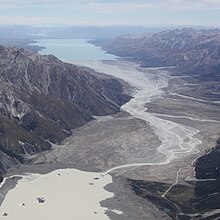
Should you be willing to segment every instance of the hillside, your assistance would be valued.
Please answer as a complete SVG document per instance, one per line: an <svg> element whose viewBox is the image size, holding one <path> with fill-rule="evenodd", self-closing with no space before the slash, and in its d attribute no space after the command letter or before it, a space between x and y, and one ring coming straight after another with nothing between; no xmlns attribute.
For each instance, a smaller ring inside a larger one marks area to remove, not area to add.
<svg viewBox="0 0 220 220"><path fill-rule="evenodd" d="M53 56L43 56L38 54L34 54L27 50L0 46L0 143L0 170L3 174L13 163L24 162L25 155L31 155L41 151L51 149L51 143L58 143L71 134L73 129L81 126L92 119L92 115L103 115L112 114L119 111L122 104L128 101L130 97L124 94L122 86L117 80L111 78L99 79L85 70L71 64L64 63Z"/></svg>
<svg viewBox="0 0 220 220"><path fill-rule="evenodd" d="M111 53L124 57L129 57L140 62L144 67L173 66L181 67L180 70L187 72L187 71L194 72L195 68L204 74L211 69L213 74L213 75L219 72L220 66L220 29L202 30L197 30L190 28L183 28L185 29L180 29L165 31L157 33L149 33L138 35L124 35L110 41L106 41L101 43L104 49Z"/></svg>

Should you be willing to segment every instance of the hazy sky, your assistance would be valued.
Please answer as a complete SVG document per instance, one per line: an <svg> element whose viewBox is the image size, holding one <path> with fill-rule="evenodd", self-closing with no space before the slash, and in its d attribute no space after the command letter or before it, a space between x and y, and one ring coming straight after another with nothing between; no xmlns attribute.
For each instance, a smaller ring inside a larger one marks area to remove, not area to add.
<svg viewBox="0 0 220 220"><path fill-rule="evenodd" d="M47 25L55 25L59 24L72 25L142 25L146 26L153 25L192 25L215 26L220 26L220 0L93 0L95 1L89 0L0 0L0 24L24 24Z"/></svg>

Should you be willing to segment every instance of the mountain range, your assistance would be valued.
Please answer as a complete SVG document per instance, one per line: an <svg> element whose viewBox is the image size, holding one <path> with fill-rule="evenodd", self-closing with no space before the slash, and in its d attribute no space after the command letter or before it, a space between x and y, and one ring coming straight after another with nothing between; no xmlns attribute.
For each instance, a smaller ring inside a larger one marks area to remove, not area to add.
<svg viewBox="0 0 220 220"><path fill-rule="evenodd" d="M201 30L190 28L185 28L183 29L179 29L164 31L157 33L148 33L136 35L123 35L108 41L97 41L94 43L100 45L110 53L112 53L122 57L128 57L141 63L145 67L156 67L160 66L165 67L169 67L173 66L178 67L178 71L192 74L201 73L206 76L210 76L210 71L212 74L211 78L215 77L219 78L220 62L220 29Z"/></svg>

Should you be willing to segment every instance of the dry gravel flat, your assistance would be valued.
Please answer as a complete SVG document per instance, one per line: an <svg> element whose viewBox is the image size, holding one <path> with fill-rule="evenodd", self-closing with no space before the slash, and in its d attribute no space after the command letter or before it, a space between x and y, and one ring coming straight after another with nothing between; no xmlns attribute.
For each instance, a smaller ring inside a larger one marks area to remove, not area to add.
<svg viewBox="0 0 220 220"><path fill-rule="evenodd" d="M147 124L142 120L133 118L127 113L122 112L110 117L101 117L97 120L92 121L83 127L77 130L74 135L65 140L62 146L56 147L51 151L39 155L33 159L33 163L60 163L68 164L72 167L92 167L95 169L103 172L113 167L125 164L135 163L152 162L163 159L165 156L157 152L157 147L159 146L160 142L158 138Z"/></svg>

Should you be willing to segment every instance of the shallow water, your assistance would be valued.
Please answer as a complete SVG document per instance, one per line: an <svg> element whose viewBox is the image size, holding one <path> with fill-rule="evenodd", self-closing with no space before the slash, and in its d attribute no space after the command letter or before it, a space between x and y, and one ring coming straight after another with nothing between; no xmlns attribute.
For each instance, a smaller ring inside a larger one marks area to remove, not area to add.
<svg viewBox="0 0 220 220"><path fill-rule="evenodd" d="M67 62L73 60L115 60L116 56L109 54L104 51L99 47L97 47L92 44L88 43L88 40L84 39L42 39L37 41L37 43L31 45L37 45L46 48L38 52L43 55L47 55L52 54L62 60Z"/></svg>

